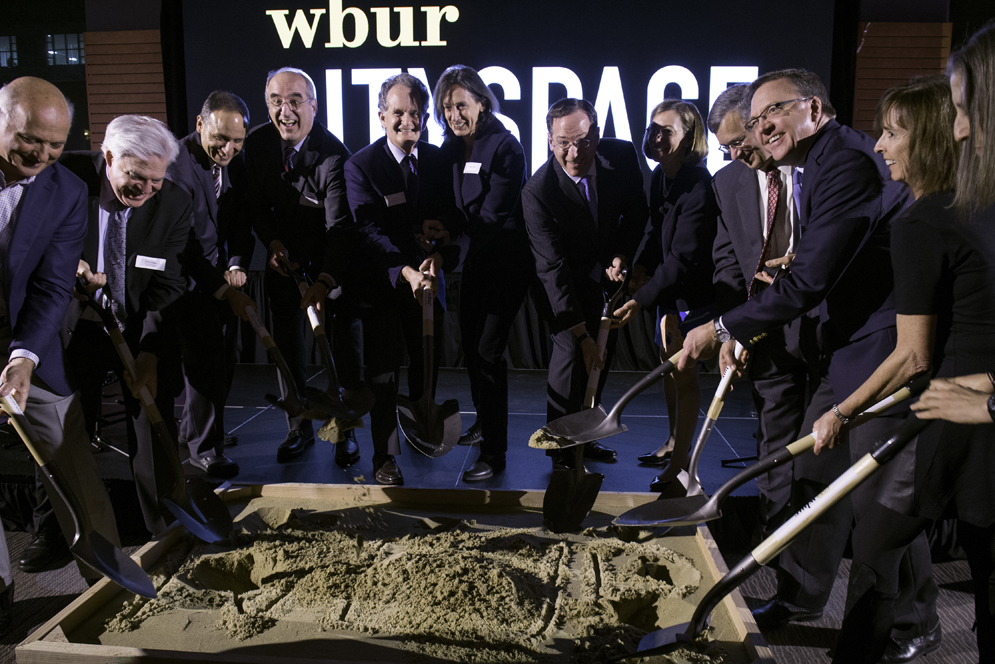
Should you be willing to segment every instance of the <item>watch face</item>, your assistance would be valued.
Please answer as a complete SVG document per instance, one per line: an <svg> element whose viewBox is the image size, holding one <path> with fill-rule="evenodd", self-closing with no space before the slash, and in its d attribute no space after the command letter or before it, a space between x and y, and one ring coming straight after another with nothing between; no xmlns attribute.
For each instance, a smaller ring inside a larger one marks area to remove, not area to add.
<svg viewBox="0 0 995 664"><path fill-rule="evenodd" d="M987 405L990 417L995 421L995 393L988 399Z"/></svg>

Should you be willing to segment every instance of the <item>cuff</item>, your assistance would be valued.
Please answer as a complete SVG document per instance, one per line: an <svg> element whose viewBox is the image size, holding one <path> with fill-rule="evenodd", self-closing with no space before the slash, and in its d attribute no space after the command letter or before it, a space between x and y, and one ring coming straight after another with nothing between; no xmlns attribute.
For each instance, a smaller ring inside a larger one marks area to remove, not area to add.
<svg viewBox="0 0 995 664"><path fill-rule="evenodd" d="M31 360L34 364L36 370L40 363L40 360L38 356L30 351L25 349L16 349L11 352L8 359L21 358L26 358Z"/></svg>

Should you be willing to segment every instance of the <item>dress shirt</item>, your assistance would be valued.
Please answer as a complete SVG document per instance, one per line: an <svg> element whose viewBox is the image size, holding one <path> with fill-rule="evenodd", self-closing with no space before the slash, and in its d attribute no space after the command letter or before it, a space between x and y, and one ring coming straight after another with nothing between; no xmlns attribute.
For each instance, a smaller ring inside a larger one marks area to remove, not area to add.
<svg viewBox="0 0 995 664"><path fill-rule="evenodd" d="M18 213L20 202L26 189L34 180L35 176L20 180L8 186L2 172L0 172L0 230L0 238L3 244L0 248L0 258L5 264ZM16 349L10 353L9 359L24 357L33 361L36 368L41 360L36 354L26 349ZM6 286L0 294L0 313L4 318L8 318L6 291Z"/></svg>

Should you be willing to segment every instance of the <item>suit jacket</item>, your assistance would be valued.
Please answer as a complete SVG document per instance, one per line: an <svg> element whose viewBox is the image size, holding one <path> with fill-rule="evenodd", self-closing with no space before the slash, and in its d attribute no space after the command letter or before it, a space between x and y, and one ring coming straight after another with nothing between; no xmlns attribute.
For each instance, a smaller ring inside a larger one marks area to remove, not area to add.
<svg viewBox="0 0 995 664"><path fill-rule="evenodd" d="M737 159L715 173L712 185L720 211L713 251L715 270L713 280L719 312L725 312L747 301L749 287L763 248L762 221L759 204L760 192L758 177L755 171Z"/></svg>
<svg viewBox="0 0 995 664"><path fill-rule="evenodd" d="M658 305L685 312L714 304L712 248L716 233L716 222L719 212L711 186L711 173L702 165L684 164L671 184L669 191L664 193L665 177L661 166L657 166L653 173L650 192L651 227L644 251L635 262L643 265L653 277L635 294L634 299L642 306Z"/></svg>
<svg viewBox="0 0 995 664"><path fill-rule="evenodd" d="M427 256L414 235L421 232L423 220L438 219L448 226L463 215L455 206L448 165L444 162L440 148L425 142L418 142L417 187L407 185L402 167L388 148L386 136L381 138L346 160L345 173L349 205L356 224L357 241L363 245L360 254L366 258L357 268L363 271L372 270L372 278L382 286L397 287L401 271L404 266L418 267ZM444 267L454 269L457 255L443 250ZM407 288L403 278L400 282Z"/></svg>
<svg viewBox="0 0 995 664"><path fill-rule="evenodd" d="M76 269L86 230L86 186L61 164L53 164L39 173L23 194L3 270L4 293L13 331L13 340L9 350L27 350L40 357L35 372L56 394L67 395L71 393L65 374L60 336L63 319L74 288Z"/></svg>
<svg viewBox="0 0 995 664"><path fill-rule="evenodd" d="M125 286L126 308L125 337L140 350L158 353L164 341L158 337L162 311L185 292L186 284L181 268L180 255L186 245L192 222L192 200L180 187L165 179L161 189L140 207L133 208L127 224ZM88 224L81 257L94 269L97 265L99 246L99 202L102 183L106 178L106 165L102 152L63 153L61 161L86 183L88 191ZM162 270L138 267L135 260L139 256L165 260ZM82 312L84 303L74 300L66 323L73 327Z"/></svg>
<svg viewBox="0 0 995 664"><path fill-rule="evenodd" d="M349 150L319 123L315 122L298 154L292 172L284 172L283 141L272 122L252 129L245 142L246 168L248 176L250 211L253 228L266 249L275 238L281 240L288 251L291 260L298 262L311 273L327 272L340 284L345 274L351 249L353 224L346 197L344 165L350 154Z"/></svg>
<svg viewBox="0 0 995 664"><path fill-rule="evenodd" d="M167 168L167 178L178 185L193 198L193 223L187 247L182 257L187 273L206 292L213 293L225 284L222 274L231 265L248 268L254 247L254 241L245 213L245 176L244 156L241 152L226 166L221 169L222 193L220 198L216 197L212 172L213 162L202 147L199 133L195 132L182 139L180 152L176 160Z"/></svg>
<svg viewBox="0 0 995 664"><path fill-rule="evenodd" d="M631 143L614 139L600 139L596 156L596 183L598 203L598 222L593 219L587 200L553 156L529 179L522 192L524 214L539 277L543 285L551 311L553 332L569 329L599 313L603 307L603 296L600 286L603 269L611 265L614 256L621 255L630 263L646 226L648 209L642 187L642 176L634 147Z"/></svg>
<svg viewBox="0 0 995 664"><path fill-rule="evenodd" d="M787 274L748 302L726 313L722 320L733 337L749 345L762 331L783 325L819 305L825 351L830 354L895 325L892 269L890 255L890 223L911 201L907 187L892 181L882 158L873 152L874 140L832 120L816 136L803 165L799 215L801 236L795 257ZM838 393L859 385L890 351L885 343L874 342L871 355L863 357L861 368L833 361L829 369ZM839 357L856 359L851 352Z"/></svg>
<svg viewBox="0 0 995 664"><path fill-rule="evenodd" d="M483 262L500 262L502 269L531 269L532 258L530 253L521 200L522 188L526 180L526 161L524 151L518 140L495 118L481 126L474 140L469 159L465 159L465 144L462 138L450 136L442 146L452 170L452 185L456 198L456 204L465 216L465 228L449 228L454 236L463 231L469 240L469 247L466 258L477 264ZM466 163L480 164L476 173L466 171Z"/></svg>

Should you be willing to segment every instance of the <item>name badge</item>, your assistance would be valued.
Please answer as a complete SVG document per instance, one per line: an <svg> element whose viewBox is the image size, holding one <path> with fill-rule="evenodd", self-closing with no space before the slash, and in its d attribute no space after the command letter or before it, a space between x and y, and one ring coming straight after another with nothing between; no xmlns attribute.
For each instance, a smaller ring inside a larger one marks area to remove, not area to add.
<svg viewBox="0 0 995 664"><path fill-rule="evenodd" d="M482 164L479 162L467 162L464 167L463 174L479 174Z"/></svg>
<svg viewBox="0 0 995 664"><path fill-rule="evenodd" d="M137 255L135 264L137 268L149 269L159 271L164 271L166 266L166 259Z"/></svg>
<svg viewBox="0 0 995 664"><path fill-rule="evenodd" d="M388 207L391 207L404 204L406 201L405 192L399 192L393 194L387 195L384 197Z"/></svg>

